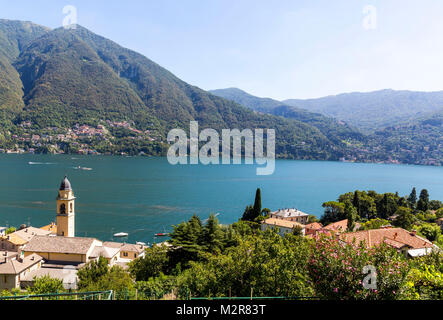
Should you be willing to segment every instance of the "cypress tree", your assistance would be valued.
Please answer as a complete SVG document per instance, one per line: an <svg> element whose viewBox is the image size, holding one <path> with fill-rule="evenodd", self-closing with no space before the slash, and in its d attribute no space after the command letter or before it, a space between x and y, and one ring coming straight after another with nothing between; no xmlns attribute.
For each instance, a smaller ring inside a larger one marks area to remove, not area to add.
<svg viewBox="0 0 443 320"><path fill-rule="evenodd" d="M414 187L411 192L409 196L408 201L410 205L410 208L414 209L417 201L417 197L416 188Z"/></svg>
<svg viewBox="0 0 443 320"><path fill-rule="evenodd" d="M353 203L353 205L357 210L358 215L361 215L360 208L360 202L359 191L357 189L354 193L352 205Z"/></svg>
<svg viewBox="0 0 443 320"><path fill-rule="evenodd" d="M261 211L262 204L261 206L261 191L259 187L256 192L255 200L253 210L254 215L254 219L258 217L261 213L262 209Z"/></svg>
<svg viewBox="0 0 443 320"><path fill-rule="evenodd" d="M427 190L425 189L423 189L420 194L419 199L417 203L417 210L419 210L425 212L429 209L429 195Z"/></svg>

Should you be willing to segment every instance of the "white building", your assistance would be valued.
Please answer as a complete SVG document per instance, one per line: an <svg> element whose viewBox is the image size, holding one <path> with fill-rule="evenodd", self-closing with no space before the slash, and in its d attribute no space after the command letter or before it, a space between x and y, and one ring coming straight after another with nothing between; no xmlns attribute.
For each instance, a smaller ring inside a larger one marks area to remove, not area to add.
<svg viewBox="0 0 443 320"><path fill-rule="evenodd" d="M306 225L308 221L309 214L303 212L297 209L293 208L294 209L280 209L274 212L270 212L270 218L281 219L283 219L289 221L294 221L304 225Z"/></svg>

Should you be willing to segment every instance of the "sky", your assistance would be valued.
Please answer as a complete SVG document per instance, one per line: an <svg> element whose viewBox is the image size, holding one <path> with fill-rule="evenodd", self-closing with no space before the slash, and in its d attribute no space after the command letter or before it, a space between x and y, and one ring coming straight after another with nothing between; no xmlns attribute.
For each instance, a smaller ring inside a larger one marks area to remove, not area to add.
<svg viewBox="0 0 443 320"><path fill-rule="evenodd" d="M237 87L254 95L282 100L296 98L305 99L356 91L363 92L385 89L427 91L443 91L443 1L439 0L274 0L129 0L125 1L105 0L40 0L0 0L0 18L31 21L52 28L60 27L65 19L72 17L69 13L63 13L63 7L71 5L77 9L77 23L123 46L141 53L172 72L184 81L207 90L231 87Z"/></svg>

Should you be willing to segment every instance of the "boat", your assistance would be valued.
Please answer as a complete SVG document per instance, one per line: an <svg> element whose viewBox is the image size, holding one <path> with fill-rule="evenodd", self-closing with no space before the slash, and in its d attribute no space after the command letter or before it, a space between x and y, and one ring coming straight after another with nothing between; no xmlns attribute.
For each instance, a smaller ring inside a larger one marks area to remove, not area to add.
<svg viewBox="0 0 443 320"><path fill-rule="evenodd" d="M122 233L118 233L114 234L114 237L127 237L128 235L128 233L120 232Z"/></svg>
<svg viewBox="0 0 443 320"><path fill-rule="evenodd" d="M155 236L160 237L170 236L169 235L169 233L158 233L156 234L155 235Z"/></svg>
<svg viewBox="0 0 443 320"><path fill-rule="evenodd" d="M146 243L142 242L136 242L136 245L139 245L146 246Z"/></svg>

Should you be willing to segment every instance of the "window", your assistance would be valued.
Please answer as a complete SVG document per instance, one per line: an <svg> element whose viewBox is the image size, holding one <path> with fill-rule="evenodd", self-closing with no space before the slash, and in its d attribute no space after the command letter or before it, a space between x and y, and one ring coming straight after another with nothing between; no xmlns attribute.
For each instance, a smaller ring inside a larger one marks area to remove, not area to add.
<svg viewBox="0 0 443 320"><path fill-rule="evenodd" d="M65 204L61 204L60 207L60 214L66 214L66 208Z"/></svg>

